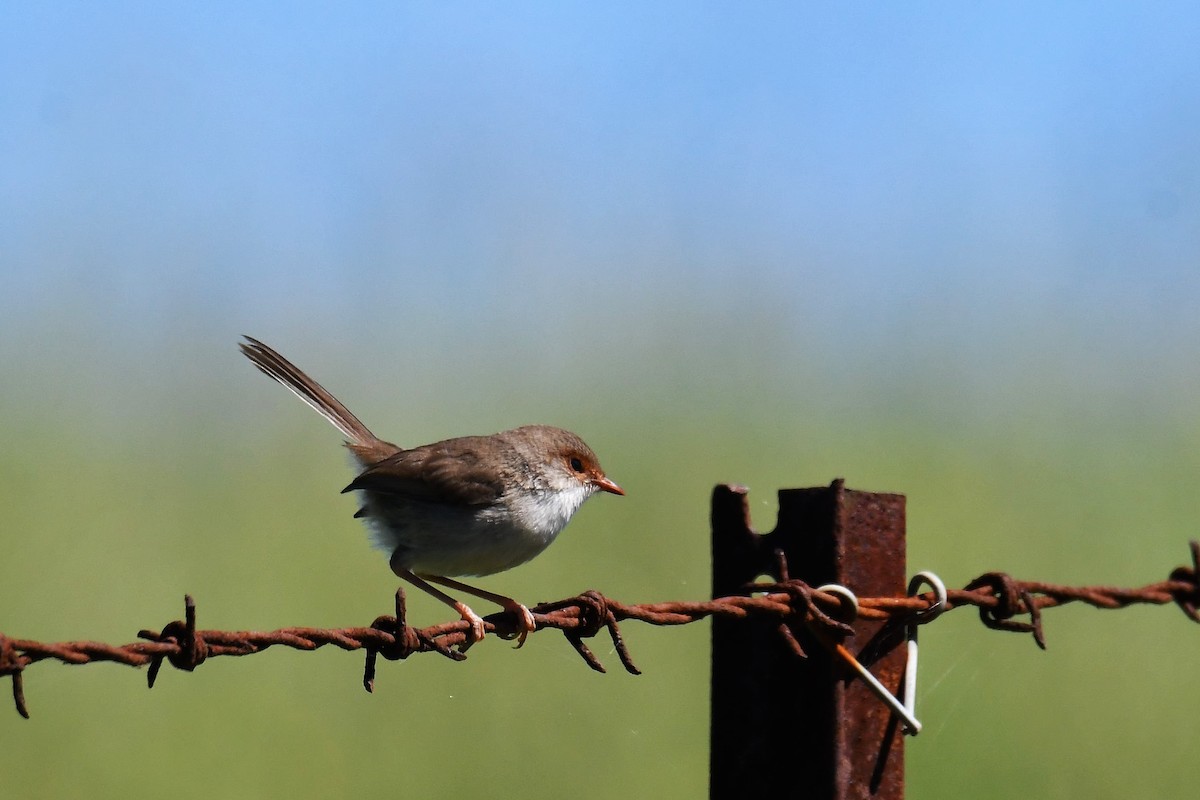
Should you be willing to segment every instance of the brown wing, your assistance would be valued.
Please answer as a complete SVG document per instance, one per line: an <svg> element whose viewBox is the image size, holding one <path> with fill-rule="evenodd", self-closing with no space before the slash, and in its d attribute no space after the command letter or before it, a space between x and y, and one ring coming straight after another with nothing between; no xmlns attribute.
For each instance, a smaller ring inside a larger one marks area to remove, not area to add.
<svg viewBox="0 0 1200 800"><path fill-rule="evenodd" d="M493 466L486 468L480 464L479 445L484 437L463 437L398 452L369 466L346 487L343 492L362 490L454 505L477 506L495 502L504 491L503 479Z"/></svg>

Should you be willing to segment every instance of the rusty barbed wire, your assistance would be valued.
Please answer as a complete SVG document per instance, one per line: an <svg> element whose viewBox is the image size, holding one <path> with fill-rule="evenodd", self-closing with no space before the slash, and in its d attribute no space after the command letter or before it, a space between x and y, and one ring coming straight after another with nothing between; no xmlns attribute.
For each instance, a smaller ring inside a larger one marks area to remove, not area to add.
<svg viewBox="0 0 1200 800"><path fill-rule="evenodd" d="M137 667L148 665L148 685L152 688L164 660L180 670L192 671L210 657L251 655L277 645L307 652L329 645L348 651L365 649L364 688L373 691L377 656L399 661L419 652L436 652L454 661L464 660L470 643L468 622L458 620L420 629L407 625L404 592L397 590L395 616L378 616L370 626L333 629L290 627L267 632L196 629L196 605L191 596L185 596L185 619L172 621L159 631L142 629L138 635L143 641L117 646L89 641L46 643L0 635L0 677L11 677L14 705L23 718L29 717L23 689L24 670L33 663L53 659L69 665L106 661ZM531 608L538 630L558 629L593 671L607 671L584 641L607 630L622 666L631 674L640 674L623 640L617 623L632 620L658 626L684 625L712 617L735 619L761 618L781 622L794 620L817 626L840 641L854 630L837 618L843 600L796 579L776 583L747 585L745 593L700 602L680 601L625 605L594 590ZM1200 623L1200 541L1190 542L1192 565L1175 568L1166 580L1136 588L1105 586L1068 586L1036 581L1019 581L1002 572L987 572L957 590L949 590L942 612L967 605L978 608L981 621L990 628L1031 634L1039 647L1045 649L1042 610L1078 601L1105 610L1137 604L1166 605L1174 602L1194 622ZM937 601L931 592L909 597L859 597L859 618L904 622L931 610ZM516 626L508 611L485 616L485 630L504 639L517 635ZM791 636L788 625L779 625L785 640ZM788 645L802 656L793 636Z"/></svg>

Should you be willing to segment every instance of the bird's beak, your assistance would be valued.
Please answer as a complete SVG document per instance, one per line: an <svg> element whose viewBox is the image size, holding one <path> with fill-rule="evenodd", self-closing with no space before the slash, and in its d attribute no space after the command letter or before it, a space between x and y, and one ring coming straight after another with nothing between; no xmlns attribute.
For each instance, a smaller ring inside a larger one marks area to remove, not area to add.
<svg viewBox="0 0 1200 800"><path fill-rule="evenodd" d="M625 491L618 485L606 476L602 476L593 480L593 484L598 488L604 491L617 495L625 495Z"/></svg>

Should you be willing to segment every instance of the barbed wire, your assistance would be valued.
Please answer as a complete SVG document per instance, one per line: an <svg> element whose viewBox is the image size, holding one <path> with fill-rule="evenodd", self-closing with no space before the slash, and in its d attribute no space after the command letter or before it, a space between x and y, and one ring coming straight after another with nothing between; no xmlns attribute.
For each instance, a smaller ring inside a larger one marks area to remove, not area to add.
<svg viewBox="0 0 1200 800"><path fill-rule="evenodd" d="M118 646L90 641L46 643L0 635L0 677L11 677L14 704L21 717L29 717L23 689L24 670L33 663L53 659L69 665L106 661L137 667L148 666L148 684L152 688L164 660L180 670L192 671L209 658L219 656L247 656L277 645L307 652L329 645L348 651L366 650L363 686L373 692L377 656L399 661L416 653L435 652L459 662L472 643L469 624L461 619L420 629L407 625L404 592L397 590L395 616L378 616L370 626L333 629L290 627L267 632L196 629L196 606L192 596L185 596L185 619L172 621L160 630L139 630L140 641ZM795 620L814 625L840 640L853 633L853 628L838 619L844 599L795 579L747 586L745 593L700 602L678 601L627 605L595 591L530 608L538 630L558 629L590 668L602 673L607 670L583 641L607 630L622 666L631 674L640 674L622 638L618 623L633 620L657 626L685 625L711 617L735 620L760 619L781 623ZM1045 649L1042 610L1078 601L1102 609L1115 609L1137 604L1177 604L1193 623L1200 621L1200 541L1191 541L1192 566L1175 568L1166 580L1136 588L1104 586L1068 586L1036 581L1020 581L1003 572L987 572L957 590L949 590L939 612L966 606L978 607L981 621L990 628L1031 634L1039 647ZM912 596L858 598L858 618L903 623L933 610L938 601L932 592ZM498 612L484 618L486 632L510 639L519 632L510 612ZM778 627L793 649L803 656L785 624Z"/></svg>

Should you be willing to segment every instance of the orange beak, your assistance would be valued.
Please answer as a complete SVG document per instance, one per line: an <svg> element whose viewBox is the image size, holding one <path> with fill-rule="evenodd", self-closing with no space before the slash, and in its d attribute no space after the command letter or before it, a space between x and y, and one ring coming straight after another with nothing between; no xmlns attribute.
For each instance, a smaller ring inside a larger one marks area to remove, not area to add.
<svg viewBox="0 0 1200 800"><path fill-rule="evenodd" d="M625 495L625 491L618 485L606 476L601 476L591 481L595 486L603 491L622 496Z"/></svg>

